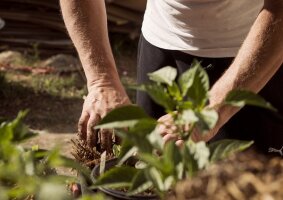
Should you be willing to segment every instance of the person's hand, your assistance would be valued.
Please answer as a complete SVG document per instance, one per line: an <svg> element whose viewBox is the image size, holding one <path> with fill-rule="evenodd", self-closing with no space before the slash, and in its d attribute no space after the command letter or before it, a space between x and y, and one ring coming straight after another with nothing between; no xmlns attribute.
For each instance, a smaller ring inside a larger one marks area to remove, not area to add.
<svg viewBox="0 0 283 200"><path fill-rule="evenodd" d="M176 125L174 123L172 116L171 117L170 113L159 118L158 121L159 125L158 126L158 131L161 135L163 138L164 143L168 143L170 141L175 141L175 142L177 146L181 146L183 145L183 141L178 134L178 129Z"/></svg>
<svg viewBox="0 0 283 200"><path fill-rule="evenodd" d="M95 130L95 127L104 116L113 109L123 105L130 104L130 101L124 89L121 85L117 84L113 84L113 85L90 87L88 95L85 99L81 116L78 125L78 132L80 139L86 141L87 145L92 148L97 146L99 142L101 146L101 149L110 152L112 145L112 131L108 130L101 130L99 131Z"/></svg>
<svg viewBox="0 0 283 200"><path fill-rule="evenodd" d="M158 127L158 131L161 135L162 136L165 143L167 143L170 141L175 141L175 144L178 146L182 146L184 142L180 137L180 136L178 133L178 129L176 125L174 123L172 116L169 114L163 116L158 119L159 124ZM211 130L205 134L200 134L199 130L196 128L195 127L192 133L191 138L194 142L204 141L206 142L213 138L217 133L219 129L216 126L215 128ZM189 126L186 126L182 127L185 131L188 131L190 127Z"/></svg>

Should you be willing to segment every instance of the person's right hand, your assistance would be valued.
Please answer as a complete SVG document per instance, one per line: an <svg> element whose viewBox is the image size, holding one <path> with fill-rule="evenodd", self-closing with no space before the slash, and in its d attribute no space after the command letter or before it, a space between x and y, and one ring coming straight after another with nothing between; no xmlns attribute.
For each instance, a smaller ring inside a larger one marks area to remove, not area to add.
<svg viewBox="0 0 283 200"><path fill-rule="evenodd" d="M108 84L108 83L103 86L97 86L89 87L89 93L85 99L81 116L78 125L78 132L80 139L84 140L90 148L96 147L100 141L101 150L105 150L110 153L112 146L112 131L108 130L100 130L99 132L94 128L104 116L113 109L123 105L130 104L130 101L122 85L120 84ZM97 135L100 134L100 136Z"/></svg>

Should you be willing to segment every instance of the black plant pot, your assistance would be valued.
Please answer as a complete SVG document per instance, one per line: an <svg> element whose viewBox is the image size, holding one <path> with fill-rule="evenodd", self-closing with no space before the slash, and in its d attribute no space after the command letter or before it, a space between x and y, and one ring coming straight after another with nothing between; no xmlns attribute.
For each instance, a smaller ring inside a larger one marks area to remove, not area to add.
<svg viewBox="0 0 283 200"><path fill-rule="evenodd" d="M159 199L157 195L134 195L130 196L125 192L107 188L101 187L100 187L97 189L107 195L116 199L127 200L157 200ZM92 170L91 174L91 178L94 183L96 183L95 182L99 176L100 166L98 165ZM109 170L110 169L116 165L118 160L116 158L106 161L105 167L105 171Z"/></svg>

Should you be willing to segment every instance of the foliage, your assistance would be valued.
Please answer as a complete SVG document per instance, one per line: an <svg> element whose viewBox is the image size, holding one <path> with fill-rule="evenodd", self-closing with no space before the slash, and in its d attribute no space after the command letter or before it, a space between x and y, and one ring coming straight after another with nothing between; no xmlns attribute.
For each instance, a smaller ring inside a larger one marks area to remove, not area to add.
<svg viewBox="0 0 283 200"><path fill-rule="evenodd" d="M116 132L123 140L119 158L120 160L118 166L102 174L94 185L96 187L105 187L118 188L127 186L129 189L129 195L137 194L146 190L153 186L157 194L163 199L166 192L174 186L178 180L191 177L217 160L222 159L237 151L243 150L249 147L253 142L230 140L219 141L208 145L204 142L195 142L191 139L192 131L197 128L201 134L205 134L215 126L218 119L218 114L214 109L206 107L208 100L209 83L208 76L205 71L201 66L199 62L194 61L190 69L184 73L175 81L177 74L176 68L166 67L150 74L148 74L153 83L135 87L148 93L156 103L164 107L166 111L172 115L174 123L177 127L177 132L180 138L184 140L184 145L178 148L173 142L164 144L162 138L158 132L157 127L160 123L145 114L142 109L134 105L122 107L112 111L103 119L97 128L113 128ZM232 91L227 97L224 103L229 105L241 107L245 105L253 105L262 107L273 110L272 106L257 95L247 91ZM121 165L134 154L143 164L136 168L129 169L129 166ZM183 127L191 127L187 130Z"/></svg>
<svg viewBox="0 0 283 200"><path fill-rule="evenodd" d="M44 199L63 200L72 199L66 188L66 184L69 182L74 181L73 177L59 176L54 169L56 167L61 166L78 169L84 174L89 175L88 170L82 167L70 159L60 156L58 148L50 151L41 150L36 146L30 149L25 149L20 146L20 142L36 135L35 133L31 132L23 122L23 120L27 113L27 111L19 113L16 119L10 122L2 122L0 126L0 200L17 199L33 199L46 200Z"/></svg>

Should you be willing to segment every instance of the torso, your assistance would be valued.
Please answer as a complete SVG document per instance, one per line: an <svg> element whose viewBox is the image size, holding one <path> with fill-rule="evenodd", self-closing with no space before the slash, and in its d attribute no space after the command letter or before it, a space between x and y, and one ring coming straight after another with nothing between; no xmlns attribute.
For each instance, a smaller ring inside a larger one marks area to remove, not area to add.
<svg viewBox="0 0 283 200"><path fill-rule="evenodd" d="M194 55L206 57L234 57L263 5L263 0L148 0L147 7L145 14L142 30L144 36L149 42L158 47L166 49L178 50L186 52Z"/></svg>

